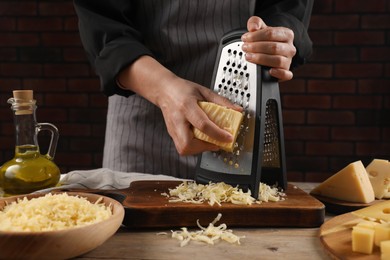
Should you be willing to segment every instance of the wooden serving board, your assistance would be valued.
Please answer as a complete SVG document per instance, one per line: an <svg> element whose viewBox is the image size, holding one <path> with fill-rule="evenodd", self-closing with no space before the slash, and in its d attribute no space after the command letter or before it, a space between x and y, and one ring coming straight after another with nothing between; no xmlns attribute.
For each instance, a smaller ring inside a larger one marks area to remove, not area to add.
<svg viewBox="0 0 390 260"><path fill-rule="evenodd" d="M383 200L377 200L377 199L370 203L357 203L339 200L322 196L314 194L309 194L311 195L320 201L324 204L326 208L326 212L338 215L341 214L347 213L353 211L366 207L373 205L379 202L383 202Z"/></svg>
<svg viewBox="0 0 390 260"><path fill-rule="evenodd" d="M124 226L131 228L149 228L186 227L196 226L197 220L199 219L200 224L206 226L215 219L219 212L222 214L221 223L225 223L229 226L252 227L268 227L272 226L287 227L318 227L324 222L325 207L321 202L295 186L289 184L286 193L287 195L286 200L278 202L264 202L260 204L246 205L236 205L229 203L223 203L222 206L217 205L211 206L206 203L201 204L181 203L174 203L167 201L170 199L160 194L165 193L169 193L169 189L177 187L181 182L179 181L137 181L131 183L130 187L126 189L117 191L108 191L99 192L100 194L121 200L125 209Z"/></svg>
<svg viewBox="0 0 390 260"><path fill-rule="evenodd" d="M347 259L376 260L380 260L380 251L379 247L375 247L372 255L354 252L352 250L352 227L363 220L355 216L351 213L347 213L334 217L327 221L321 226L319 235L321 242L328 253L335 259Z"/></svg>

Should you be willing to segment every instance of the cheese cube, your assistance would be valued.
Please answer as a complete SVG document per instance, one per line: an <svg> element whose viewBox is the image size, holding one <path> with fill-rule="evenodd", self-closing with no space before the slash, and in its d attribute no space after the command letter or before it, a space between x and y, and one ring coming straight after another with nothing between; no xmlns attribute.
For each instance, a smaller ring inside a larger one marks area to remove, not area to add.
<svg viewBox="0 0 390 260"><path fill-rule="evenodd" d="M379 259L384 260L390 260L390 254L381 254L381 258Z"/></svg>
<svg viewBox="0 0 390 260"><path fill-rule="evenodd" d="M390 257L390 240L385 240L387 241L382 241L380 244L380 248L381 254L388 254Z"/></svg>
<svg viewBox="0 0 390 260"><path fill-rule="evenodd" d="M371 229L355 226L352 231L352 251L361 253L370 254L372 253L374 244L374 236L375 230Z"/></svg>
<svg viewBox="0 0 390 260"><path fill-rule="evenodd" d="M352 163L351 163L341 170L323 182L311 191L311 194L316 195L320 195L326 197L332 198L345 201L361 203L369 203L375 200L374 192L365 168L361 161L357 161Z"/></svg>
<svg viewBox="0 0 390 260"><path fill-rule="evenodd" d="M366 168L366 170L373 188L375 195L376 198L379 199L386 198L390 198L390 194L389 190L390 186L390 164L388 160L376 159L374 159Z"/></svg>
<svg viewBox="0 0 390 260"><path fill-rule="evenodd" d="M380 243L383 241L390 240L390 224L386 223L384 223L382 224L376 225L374 229L375 231L375 235L374 242L376 246L380 246Z"/></svg>
<svg viewBox="0 0 390 260"><path fill-rule="evenodd" d="M236 141L241 123L243 119L243 115L241 112L218 105L214 103L200 101L202 102L198 102L199 105L208 116L211 121L212 121L221 128L227 131L233 135L233 141L228 143L218 141L214 139L202 132L196 128L193 129L194 136L199 139L207 142L212 143L218 146L225 151L232 152Z"/></svg>

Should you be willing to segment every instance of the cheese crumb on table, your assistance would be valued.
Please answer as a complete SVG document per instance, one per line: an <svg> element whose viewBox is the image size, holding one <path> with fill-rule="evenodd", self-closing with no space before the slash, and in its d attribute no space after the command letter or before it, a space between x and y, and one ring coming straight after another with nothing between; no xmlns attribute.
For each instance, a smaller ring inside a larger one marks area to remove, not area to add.
<svg viewBox="0 0 390 260"><path fill-rule="evenodd" d="M111 207L101 203L102 197L93 204L84 197L76 196L71 196L66 193L55 194L49 193L44 196L35 198L29 200L25 197L5 206L0 212L0 231L25 231L34 232L60 230L88 225L108 219L112 214Z"/></svg>
<svg viewBox="0 0 390 260"><path fill-rule="evenodd" d="M222 214L219 213L212 223L209 224L207 228L203 227L199 224L199 220L197 220L197 224L200 230L196 231L190 231L185 227L181 228L181 231L172 231L172 237L180 241L181 241L180 246L182 247L187 245L191 240L205 243L213 245L217 241L222 240L232 244L236 243L240 245L240 239L246 236L238 236L234 234L232 230L228 229L226 224L220 224L219 226L215 226L216 222L218 222L221 218Z"/></svg>

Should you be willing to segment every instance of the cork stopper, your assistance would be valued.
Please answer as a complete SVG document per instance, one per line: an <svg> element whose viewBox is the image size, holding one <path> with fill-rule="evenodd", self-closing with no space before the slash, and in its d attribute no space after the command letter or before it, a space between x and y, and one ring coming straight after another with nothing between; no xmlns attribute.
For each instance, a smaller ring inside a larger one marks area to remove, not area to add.
<svg viewBox="0 0 390 260"><path fill-rule="evenodd" d="M13 93L13 107L15 111L15 115L29 115L33 114L33 106L31 105L35 105L35 100L33 100L33 90L14 90Z"/></svg>
<svg viewBox="0 0 390 260"><path fill-rule="evenodd" d="M33 90L14 90L13 92L13 96L15 100L23 100L28 101L33 100Z"/></svg>

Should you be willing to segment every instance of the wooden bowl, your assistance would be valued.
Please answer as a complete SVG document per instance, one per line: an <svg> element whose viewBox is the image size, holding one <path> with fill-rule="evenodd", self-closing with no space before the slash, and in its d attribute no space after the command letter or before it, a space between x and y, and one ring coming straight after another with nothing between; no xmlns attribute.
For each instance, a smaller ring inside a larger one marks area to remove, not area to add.
<svg viewBox="0 0 390 260"><path fill-rule="evenodd" d="M102 197L102 202L107 206L111 204L112 212L112 216L106 220L85 226L55 231L29 232L20 232L0 231L0 259L66 259L78 256L88 252L94 249L105 242L109 238L118 230L122 223L124 216L124 209L121 203L111 198L100 195L76 192L66 192L70 195L84 197L93 203ZM6 204L15 201L19 198L26 197L30 199L46 195L42 194L31 194L11 197L0 199L0 210L2 210Z"/></svg>

